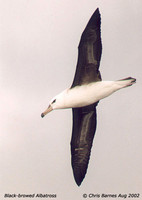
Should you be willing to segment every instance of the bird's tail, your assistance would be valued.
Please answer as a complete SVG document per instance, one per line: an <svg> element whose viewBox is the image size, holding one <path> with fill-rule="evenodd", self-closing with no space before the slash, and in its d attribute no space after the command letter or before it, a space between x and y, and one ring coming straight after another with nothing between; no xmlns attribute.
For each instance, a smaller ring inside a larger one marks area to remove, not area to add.
<svg viewBox="0 0 142 200"><path fill-rule="evenodd" d="M125 87L132 86L135 82L136 84L136 79L131 77L129 77L127 78L121 79L115 82L119 83L118 84L122 86L122 88Z"/></svg>

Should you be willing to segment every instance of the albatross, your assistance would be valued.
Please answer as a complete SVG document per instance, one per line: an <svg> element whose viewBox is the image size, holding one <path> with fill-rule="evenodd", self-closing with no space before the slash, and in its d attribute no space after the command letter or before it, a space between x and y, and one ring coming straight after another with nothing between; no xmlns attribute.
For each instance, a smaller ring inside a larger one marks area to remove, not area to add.
<svg viewBox="0 0 142 200"><path fill-rule="evenodd" d="M99 8L97 8L90 19L86 27L81 36L80 42L78 48L78 59L74 79L71 87L66 89L62 92L54 97L49 103L49 105L45 111L41 115L42 118L48 113L56 109L61 109L72 108L73 116L73 122L71 144L71 161L73 172L74 178L78 186L80 186L86 174L90 157L91 150L94 136L96 131L97 119L96 108L100 100L110 95L120 89L125 88L132 85L136 82L135 78L130 77L119 80L113 81L102 81L101 75L99 69L101 56L102 52L101 31L101 20L100 15Z"/></svg>

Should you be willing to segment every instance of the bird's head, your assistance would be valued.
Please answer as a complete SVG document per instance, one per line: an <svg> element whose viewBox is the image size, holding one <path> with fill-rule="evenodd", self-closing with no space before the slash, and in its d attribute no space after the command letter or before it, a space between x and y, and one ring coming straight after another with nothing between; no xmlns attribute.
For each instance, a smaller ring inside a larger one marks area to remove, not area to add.
<svg viewBox="0 0 142 200"><path fill-rule="evenodd" d="M49 106L48 107L41 115L42 118L47 114L52 111L52 110L65 108L65 98L66 90L62 92L53 98L52 99L49 103Z"/></svg>

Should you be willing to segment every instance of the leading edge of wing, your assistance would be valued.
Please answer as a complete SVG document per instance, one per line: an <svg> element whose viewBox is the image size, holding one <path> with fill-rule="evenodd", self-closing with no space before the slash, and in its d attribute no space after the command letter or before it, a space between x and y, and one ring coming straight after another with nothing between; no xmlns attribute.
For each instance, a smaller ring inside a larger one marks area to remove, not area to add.
<svg viewBox="0 0 142 200"><path fill-rule="evenodd" d="M88 83L101 80L101 76L99 70L100 61L102 52L101 33L101 19L99 10L98 7L90 19L85 29L82 34L78 49L78 58L76 70L72 86L71 87L71 88L77 86L77 85L88 84Z"/></svg>
<svg viewBox="0 0 142 200"><path fill-rule="evenodd" d="M96 115L96 104L94 104L92 105L80 108L73 108L73 126L71 144L71 149L72 159L71 159L74 178L78 186L81 184L86 174L90 157L91 149L96 129L97 122Z"/></svg>

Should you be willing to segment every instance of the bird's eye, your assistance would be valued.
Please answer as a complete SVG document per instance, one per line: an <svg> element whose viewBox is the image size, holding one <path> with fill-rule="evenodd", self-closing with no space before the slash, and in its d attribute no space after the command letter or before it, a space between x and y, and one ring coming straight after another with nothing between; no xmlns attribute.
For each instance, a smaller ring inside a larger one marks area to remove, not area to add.
<svg viewBox="0 0 142 200"><path fill-rule="evenodd" d="M52 103L52 104L56 102L56 99L54 99Z"/></svg>

